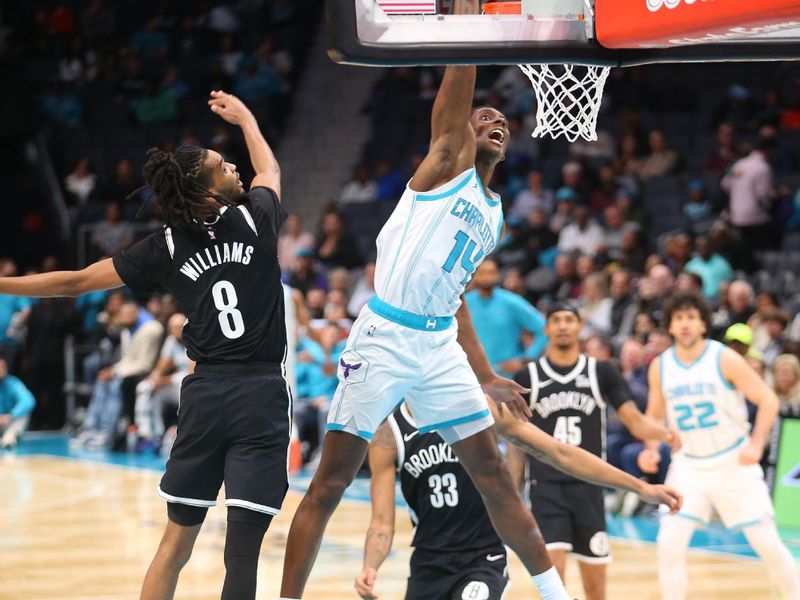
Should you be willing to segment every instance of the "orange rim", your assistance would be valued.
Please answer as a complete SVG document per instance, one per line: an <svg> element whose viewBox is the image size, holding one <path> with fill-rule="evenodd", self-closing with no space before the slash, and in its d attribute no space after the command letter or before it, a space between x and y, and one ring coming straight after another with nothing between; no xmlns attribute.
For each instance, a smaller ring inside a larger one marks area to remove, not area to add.
<svg viewBox="0 0 800 600"><path fill-rule="evenodd" d="M492 2L483 5L483 14L522 14L521 1L511 1L509 2Z"/></svg>

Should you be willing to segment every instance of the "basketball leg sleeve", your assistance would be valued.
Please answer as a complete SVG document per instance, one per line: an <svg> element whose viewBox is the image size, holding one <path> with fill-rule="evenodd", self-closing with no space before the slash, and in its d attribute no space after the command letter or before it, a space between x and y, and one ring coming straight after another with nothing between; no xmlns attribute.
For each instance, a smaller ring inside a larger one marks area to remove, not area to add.
<svg viewBox="0 0 800 600"><path fill-rule="evenodd" d="M255 600L258 559L263 539L273 516L238 507L229 507L227 530L224 554L226 573L221 600Z"/></svg>
<svg viewBox="0 0 800 600"><path fill-rule="evenodd" d="M800 600L800 578L794 559L789 550L779 537L774 521L768 520L742 529L743 533L752 547L764 561L772 580L779 589L785 600Z"/></svg>
<svg viewBox="0 0 800 600"><path fill-rule="evenodd" d="M659 578L662 600L684 600L688 586L688 577L686 560L687 550L696 524L691 520L676 516L662 517L657 538L657 551Z"/></svg>

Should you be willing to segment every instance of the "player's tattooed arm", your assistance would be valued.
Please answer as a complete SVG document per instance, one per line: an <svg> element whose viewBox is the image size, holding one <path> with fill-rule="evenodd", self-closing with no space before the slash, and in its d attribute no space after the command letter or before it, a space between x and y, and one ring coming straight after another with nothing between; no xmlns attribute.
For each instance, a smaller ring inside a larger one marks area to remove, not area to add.
<svg viewBox="0 0 800 600"><path fill-rule="evenodd" d="M111 289L125 285L113 265L113 260L109 258L97 262L79 271L57 271L33 275L14 277L0 277L0 294L31 297L75 297L88 292Z"/></svg>
<svg viewBox="0 0 800 600"><path fill-rule="evenodd" d="M277 160L261 132L256 119L247 106L237 97L220 90L211 91L208 103L212 111L228 122L239 126L242 130L256 176L251 184L251 188L258 186L264 186L272 189L280 200L281 191L280 168Z"/></svg>
<svg viewBox="0 0 800 600"><path fill-rule="evenodd" d="M673 513L678 511L682 503L682 497L674 490L665 486L648 484L612 466L600 458L581 448L560 442L529 422L522 422L500 414L493 402L490 403L498 433L528 454L566 473L593 484L612 487L636 493L645 501L655 504L665 503Z"/></svg>
<svg viewBox="0 0 800 600"><path fill-rule="evenodd" d="M368 458L371 472L370 489L372 514L365 542L364 559L362 571L356 576L354 585L359 597L372 600L377 597L374 592L374 588L378 570L389 554L393 542L395 514L395 486L397 451L393 436L388 423L384 422L378 429L370 446Z"/></svg>

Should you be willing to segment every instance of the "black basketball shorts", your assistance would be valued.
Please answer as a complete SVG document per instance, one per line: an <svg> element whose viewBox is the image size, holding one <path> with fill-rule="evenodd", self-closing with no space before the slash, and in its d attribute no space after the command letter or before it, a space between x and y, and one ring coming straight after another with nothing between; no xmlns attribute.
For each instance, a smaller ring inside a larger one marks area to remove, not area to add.
<svg viewBox="0 0 800 600"><path fill-rule="evenodd" d="M410 563L410 571L405 600L500 600L509 584L508 573L508 558L506 549L501 546L480 551L460 551L446 552L417 549L413 552Z"/></svg>
<svg viewBox="0 0 800 600"><path fill-rule="evenodd" d="M606 529L603 488L583 482L540 481L531 487L531 499L532 511L549 550L562 549L572 554L580 561L601 564L610 562L610 544Z"/></svg>
<svg viewBox="0 0 800 600"><path fill-rule="evenodd" d="M290 394L280 364L252 363L251 364L197 365L195 372L185 378L182 385L178 415L177 436L157 493L166 501L200 507L214 507L222 483L225 483L226 506L236 506L271 515L278 514L288 488L287 459L290 440L291 414Z"/></svg>

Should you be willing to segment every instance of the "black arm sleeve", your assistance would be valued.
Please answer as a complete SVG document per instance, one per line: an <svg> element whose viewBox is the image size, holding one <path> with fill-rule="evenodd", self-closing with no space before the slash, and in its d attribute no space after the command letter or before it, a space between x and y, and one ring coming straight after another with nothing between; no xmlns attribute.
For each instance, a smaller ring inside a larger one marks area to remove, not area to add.
<svg viewBox="0 0 800 600"><path fill-rule="evenodd" d="M113 257L113 264L118 274L125 284L137 295L144 295L149 293L165 291L169 280L171 269L171 257L166 242L164 230L162 229L151 234L126 250L122 251Z"/></svg>
<svg viewBox="0 0 800 600"><path fill-rule="evenodd" d="M626 402L633 400L633 395L624 379L614 366L610 363L606 361L598 361L597 366L597 371L598 383L602 397L605 401L616 409Z"/></svg>
<svg viewBox="0 0 800 600"><path fill-rule="evenodd" d="M269 188L261 186L257 186L245 195L243 202L247 203L252 209L255 222L258 231L268 230L272 231L276 238L281 227L287 216L287 214L274 191Z"/></svg>

